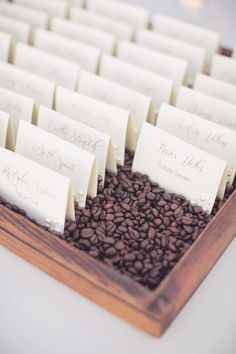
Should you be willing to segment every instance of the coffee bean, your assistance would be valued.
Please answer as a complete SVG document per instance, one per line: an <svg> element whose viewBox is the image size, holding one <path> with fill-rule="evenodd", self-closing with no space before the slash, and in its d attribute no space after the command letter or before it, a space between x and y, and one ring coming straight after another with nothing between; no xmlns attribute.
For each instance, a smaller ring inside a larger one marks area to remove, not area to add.
<svg viewBox="0 0 236 354"><path fill-rule="evenodd" d="M105 244L114 245L115 243L115 241L113 237L104 237L103 241Z"/></svg>
<svg viewBox="0 0 236 354"><path fill-rule="evenodd" d="M181 217L184 213L184 212L182 207L178 207L174 212L174 216L177 217Z"/></svg>
<svg viewBox="0 0 236 354"><path fill-rule="evenodd" d="M105 219L105 220L110 221L114 220L114 218L115 218L113 214L106 214Z"/></svg>
<svg viewBox="0 0 236 354"><path fill-rule="evenodd" d="M117 252L115 248L114 247L110 247L106 249L104 253L105 253L106 256L111 257L115 256Z"/></svg>
<svg viewBox="0 0 236 354"><path fill-rule="evenodd" d="M81 233L81 237L85 238L89 238L93 235L93 231L94 232L92 228L86 228L82 230Z"/></svg>
<svg viewBox="0 0 236 354"><path fill-rule="evenodd" d="M182 223L185 225L191 225L192 223L192 219L188 217L185 217L185 216L181 218Z"/></svg>

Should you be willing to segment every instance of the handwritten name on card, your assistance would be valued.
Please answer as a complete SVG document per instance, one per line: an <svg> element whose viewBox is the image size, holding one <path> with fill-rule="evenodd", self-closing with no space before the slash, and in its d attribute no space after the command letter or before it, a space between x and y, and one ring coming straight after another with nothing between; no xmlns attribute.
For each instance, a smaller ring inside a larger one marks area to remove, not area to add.
<svg viewBox="0 0 236 354"><path fill-rule="evenodd" d="M145 95L151 97L153 106L153 111L158 110L162 102L169 103L171 100L173 88L173 81L172 81L161 76L139 67L114 57L103 55L101 59L99 74L103 77L113 81L144 94ZM149 122L154 122L154 115L153 115Z"/></svg>
<svg viewBox="0 0 236 354"><path fill-rule="evenodd" d="M103 133L64 115L47 108L41 105L38 114L38 127L39 127L93 154L96 158L97 165L98 169L98 173L101 179L103 184L105 179L105 171L106 169L112 173L117 174L117 169L113 147L111 140L109 136Z"/></svg>
<svg viewBox="0 0 236 354"><path fill-rule="evenodd" d="M236 85L236 60L222 55L215 54L212 59L211 67L210 72L210 76L230 83Z"/></svg>
<svg viewBox="0 0 236 354"><path fill-rule="evenodd" d="M153 29L159 33L162 34L179 39L198 46L205 49L207 52L207 69L209 69L211 58L214 53L218 52L220 45L220 34L216 32L185 22L173 18L158 14L154 16L153 21Z"/></svg>
<svg viewBox="0 0 236 354"><path fill-rule="evenodd" d="M0 87L0 110L1 110L9 114L12 120L14 133L14 140L18 129L19 122L21 119L27 121L31 123L32 119L33 112L34 102L32 99L16 93L14 93L6 89Z"/></svg>
<svg viewBox="0 0 236 354"><path fill-rule="evenodd" d="M21 121L19 126L15 151L21 155L34 161L59 173L70 179L72 184L74 198L82 208L85 206L87 194L94 198L97 193L97 188L98 174L95 156L80 148L63 140L48 132L24 121Z"/></svg>
<svg viewBox="0 0 236 354"><path fill-rule="evenodd" d="M47 13L39 11L23 6L12 3L0 3L0 11L2 15L5 15L16 19L17 20L25 21L25 22L30 24L33 27L47 28L49 20L49 17Z"/></svg>
<svg viewBox="0 0 236 354"><path fill-rule="evenodd" d="M111 136L116 158L117 164L122 165L124 164L125 151L125 147L131 150L134 150L136 144L133 125L130 116L129 112L108 104L74 92L58 87L56 90L55 105L55 110L100 131Z"/></svg>
<svg viewBox="0 0 236 354"><path fill-rule="evenodd" d="M212 209L219 188L223 193L226 185L226 169L227 163L185 142L166 132L147 123L145 123L142 129L134 158L132 169L135 172L140 172L148 175L153 181L157 182L168 191L175 193L184 195L191 203L201 206L206 212L210 213Z"/></svg>
<svg viewBox="0 0 236 354"><path fill-rule="evenodd" d="M11 35L5 32L1 32L0 30L0 60L4 62L8 62L10 55L10 51L12 43L12 39Z"/></svg>
<svg viewBox="0 0 236 354"><path fill-rule="evenodd" d="M147 120L149 113L151 105L151 98L131 89L124 86L116 83L110 80L105 79L100 76L95 75L84 71L82 71L80 75L78 88L78 92L84 95L86 95L107 103L114 105L125 110L129 111L134 123L135 134L137 138L140 132L143 122Z"/></svg>
<svg viewBox="0 0 236 354"><path fill-rule="evenodd" d="M75 220L74 204L69 179L26 158L3 148L0 148L0 158L1 162L0 169L0 193L2 197L10 203L14 204L26 211L28 216L36 220L39 224L47 227L52 231L63 235L66 215L68 219Z"/></svg>
<svg viewBox="0 0 236 354"><path fill-rule="evenodd" d="M51 54L56 55L64 59L72 62L84 69L89 71L96 72L100 56L100 50L97 48L75 40L69 39L55 33L39 29L34 32L34 36L33 43L35 47L44 51Z"/></svg>
<svg viewBox="0 0 236 354"><path fill-rule="evenodd" d="M146 8L121 2L111 2L108 0L87 0L86 5L87 9L92 11L96 13L102 14L108 17L115 19L133 26L134 27L148 27L149 23L150 15L149 11Z"/></svg>
<svg viewBox="0 0 236 354"><path fill-rule="evenodd" d="M174 84L174 90L175 96L180 85L185 83L187 79L187 75L188 65L187 61L168 55L156 51L134 43L124 41L120 41L117 46L116 51L117 57L121 59L135 64L171 80L173 80Z"/></svg>
<svg viewBox="0 0 236 354"><path fill-rule="evenodd" d="M144 29L141 29L136 32L136 43L169 55L175 56L188 62L189 66L187 75L188 79L187 81L189 85L192 85L195 77L198 72L204 72L206 65L206 50L195 45L190 44L186 42L163 35L157 33L153 31Z"/></svg>
<svg viewBox="0 0 236 354"><path fill-rule="evenodd" d="M89 57L100 56L100 51L107 54L113 55L114 51L116 40L115 36L110 33L93 28L81 23L76 23L68 20L57 18L52 18L50 24L50 30L56 33L77 41L79 41L84 44L85 50L85 54L89 50L91 51L93 48L93 52L88 54L87 60L89 60ZM85 45L85 44L89 45L95 47L91 48Z"/></svg>
<svg viewBox="0 0 236 354"><path fill-rule="evenodd" d="M15 50L14 57L14 63L16 66L21 68L32 73L36 73L41 76L54 82L57 84L72 90L76 88L77 83L80 69L78 65L60 58L54 55L52 55L38 49L19 43L18 43Z"/></svg>
<svg viewBox="0 0 236 354"><path fill-rule="evenodd" d="M230 185L233 183L236 171L236 158L235 154L236 150L236 132L233 130L194 115L163 103L160 110L156 126L197 147L223 160L227 161L227 179Z"/></svg>
<svg viewBox="0 0 236 354"><path fill-rule="evenodd" d="M15 143L13 131L13 127L9 114L6 113L2 111L0 111L0 146L4 148L6 147L7 148L11 150L13 150L15 146Z"/></svg>
<svg viewBox="0 0 236 354"><path fill-rule="evenodd" d="M73 21L95 28L111 33L116 37L120 39L128 40L132 40L135 32L134 28L128 24L109 18L106 16L90 11L76 7L71 7L69 18Z"/></svg>
<svg viewBox="0 0 236 354"><path fill-rule="evenodd" d="M59 0L42 0L38 1L32 0L14 0L15 3L37 10L45 12L52 16L65 17L67 16L69 10L69 6L68 2Z"/></svg>
<svg viewBox="0 0 236 354"><path fill-rule="evenodd" d="M206 75L200 74L199 73L196 77L193 88L195 90L225 101L232 104L236 105L236 86L232 84L222 81Z"/></svg>
<svg viewBox="0 0 236 354"><path fill-rule="evenodd" d="M195 90L184 87L181 87L179 91L176 103L176 107L214 122L232 129L236 130L236 106L219 99L215 98L199 92Z"/></svg>
<svg viewBox="0 0 236 354"><path fill-rule="evenodd" d="M55 89L55 84L52 82L46 79L28 72L10 64L0 62L0 86L12 91L16 92L34 99L36 104L42 104L49 107L53 106L54 93Z"/></svg>
<svg viewBox="0 0 236 354"><path fill-rule="evenodd" d="M31 27L28 23L14 19L11 18L0 14L0 31L6 32L12 35L13 38L17 41L19 41L25 43L29 43L30 35L31 31Z"/></svg>

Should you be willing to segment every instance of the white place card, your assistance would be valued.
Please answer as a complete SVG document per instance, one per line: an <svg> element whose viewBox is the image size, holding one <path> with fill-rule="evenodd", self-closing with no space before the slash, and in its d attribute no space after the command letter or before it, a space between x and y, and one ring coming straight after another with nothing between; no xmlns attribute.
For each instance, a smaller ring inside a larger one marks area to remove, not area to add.
<svg viewBox="0 0 236 354"><path fill-rule="evenodd" d="M28 23L11 18L0 14L0 31L6 32L10 34L11 34L14 39L14 40L26 43L29 43L31 30L31 26Z"/></svg>
<svg viewBox="0 0 236 354"><path fill-rule="evenodd" d="M14 151L15 143L13 128L12 122L10 118L9 114L6 113L2 111L0 111L0 146L4 148L6 147L7 148Z"/></svg>
<svg viewBox="0 0 236 354"><path fill-rule="evenodd" d="M103 55L101 60L99 74L103 77L128 87L150 97L152 100L152 112L150 121L152 124L155 120L153 112L158 110L162 102L168 103L171 101L173 89L173 81L170 80L161 76L132 64L116 58L109 56Z"/></svg>
<svg viewBox="0 0 236 354"><path fill-rule="evenodd" d="M11 64L0 62L0 86L12 91L29 97L34 99L36 105L41 104L52 108L54 99L55 84L51 81L23 70Z"/></svg>
<svg viewBox="0 0 236 354"><path fill-rule="evenodd" d="M86 96L59 87L56 89L55 106L55 110L102 132L111 136L116 158L117 164L122 165L124 164L125 153L125 149L134 150L136 143L133 124L129 112Z"/></svg>
<svg viewBox="0 0 236 354"><path fill-rule="evenodd" d="M206 75L200 74L199 73L196 77L193 88L196 90L206 94L220 99L232 104L236 104L236 86L232 84L222 81Z"/></svg>
<svg viewBox="0 0 236 354"><path fill-rule="evenodd" d="M42 0L38 1L32 0L13 0L14 3L32 8L41 11L45 12L52 16L56 16L65 18L68 14L69 9L69 5L67 1L55 0Z"/></svg>
<svg viewBox="0 0 236 354"><path fill-rule="evenodd" d="M48 53L60 57L69 62L73 62L74 64L79 65L82 69L87 70L92 72L96 72L98 68L98 65L101 53L99 49L76 40L69 39L55 33L39 29L35 30L33 42L35 47Z"/></svg>
<svg viewBox="0 0 236 354"><path fill-rule="evenodd" d="M43 51L33 47L21 43L17 43L14 54L14 59L13 61L16 66L32 73L35 73L52 81L56 84L67 88L73 90L76 88L80 69L78 65L68 61L60 58L55 55L49 54Z"/></svg>
<svg viewBox="0 0 236 354"><path fill-rule="evenodd" d="M185 41L191 44L197 45L199 47L204 48L207 52L207 70L209 67L211 58L213 54L219 51L220 45L220 34L216 32L185 22L181 21L177 19L162 15L154 15L153 22L153 29L159 33Z"/></svg>
<svg viewBox="0 0 236 354"><path fill-rule="evenodd" d="M157 33L153 31L144 29L141 29L136 32L135 38L137 43L146 47L180 58L187 61L189 65L188 76L188 84L192 85L195 77L198 72L203 72L206 68L206 50L195 45L190 44L181 40L176 39Z"/></svg>
<svg viewBox="0 0 236 354"><path fill-rule="evenodd" d="M49 21L49 17L47 13L29 8L24 6L19 5L12 3L0 3L0 13L3 15L11 17L16 19L17 20L25 21L25 22L30 24L33 27L47 28L48 26Z"/></svg>
<svg viewBox="0 0 236 354"><path fill-rule="evenodd" d="M179 91L176 103L176 107L193 114L197 115L206 119L235 130L236 130L236 106L222 100L207 95L192 89L181 87Z"/></svg>
<svg viewBox="0 0 236 354"><path fill-rule="evenodd" d="M8 62L10 58L10 53L12 42L12 36L9 34L5 32L1 32L0 30L0 61Z"/></svg>
<svg viewBox="0 0 236 354"><path fill-rule="evenodd" d="M70 10L70 14L69 16L71 20L88 26L108 32L112 34L116 37L120 39L128 40L132 40L134 36L135 29L130 25L113 19L109 17L109 18L103 15L84 9L76 7L72 7Z"/></svg>
<svg viewBox="0 0 236 354"><path fill-rule="evenodd" d="M85 62L83 66L85 68L86 60L89 61L89 57L97 57L101 54L98 50L99 48L101 52L108 54L113 54L115 49L116 41L115 36L110 33L105 32L94 28L92 28L87 25L76 23L68 20L57 18L52 18L50 22L50 30L56 33L77 41L84 45L84 49L81 48L82 53L89 51L88 55L85 59L84 58Z"/></svg>
<svg viewBox="0 0 236 354"><path fill-rule="evenodd" d="M69 4L69 6L84 7L85 3L85 0L66 0Z"/></svg>
<svg viewBox="0 0 236 354"><path fill-rule="evenodd" d="M63 140L58 137L22 120L19 125L15 150L19 154L42 165L51 169L67 177L71 180L72 190L75 201L82 207L84 207L86 203L87 194L94 198L97 194L97 190L98 174L95 156L80 148Z"/></svg>
<svg viewBox="0 0 236 354"><path fill-rule="evenodd" d="M133 119L134 126L136 138L138 138L143 122L147 120L148 118L151 107L151 98L131 89L107 79L97 75L82 71L80 75L78 88L78 92L81 94L92 97L99 100L113 105L125 110L129 111L131 116Z"/></svg>
<svg viewBox="0 0 236 354"><path fill-rule="evenodd" d="M230 83L236 85L236 60L222 55L215 54L212 59L211 67L210 72L210 76Z"/></svg>
<svg viewBox="0 0 236 354"><path fill-rule="evenodd" d="M121 59L135 64L171 80L173 80L174 84L174 93L176 96L179 86L187 82L188 63L184 60L152 50L134 43L124 41L120 41L117 46L116 53L117 57Z"/></svg>
<svg viewBox="0 0 236 354"><path fill-rule="evenodd" d="M0 87L0 110L1 110L9 114L11 119L12 119L14 134L14 140L18 129L19 122L21 119L27 121L31 123L33 114L34 102L32 99L27 97Z"/></svg>
<svg viewBox="0 0 236 354"><path fill-rule="evenodd" d="M231 186L233 183L236 171L236 132L233 130L194 115L176 108L169 105L163 104L160 110L156 126L185 141L223 160L227 161L227 180Z"/></svg>
<svg viewBox="0 0 236 354"><path fill-rule="evenodd" d="M73 197L71 190L69 179L26 158L4 148L0 148L0 158L1 162L0 169L0 193L2 197L10 203L15 204L26 212L28 216L37 221L40 225L48 227L51 231L62 235L64 231L65 221L66 217L71 220L75 220L75 215Z"/></svg>
<svg viewBox="0 0 236 354"><path fill-rule="evenodd" d="M118 1L100 0L87 0L86 5L87 9L106 16L120 21L126 23L135 27L148 27L149 23L150 15L149 11L146 8Z"/></svg>
<svg viewBox="0 0 236 354"><path fill-rule="evenodd" d="M117 172L117 167L113 147L110 136L66 116L62 114L41 105L38 114L38 127L39 127L83 149L94 155L96 159L99 177L104 185L105 177L105 173L106 167L109 172L116 174Z"/></svg>
<svg viewBox="0 0 236 354"><path fill-rule="evenodd" d="M180 194L186 197L192 204L201 206L207 213L211 213L217 194L223 196L226 185L226 171L227 163L224 161L199 149L192 145L185 142L166 132L147 123L145 123L142 129L135 155L132 168L133 172L140 172L148 175L150 179L158 183L169 192ZM218 193L219 189L222 192Z"/></svg>

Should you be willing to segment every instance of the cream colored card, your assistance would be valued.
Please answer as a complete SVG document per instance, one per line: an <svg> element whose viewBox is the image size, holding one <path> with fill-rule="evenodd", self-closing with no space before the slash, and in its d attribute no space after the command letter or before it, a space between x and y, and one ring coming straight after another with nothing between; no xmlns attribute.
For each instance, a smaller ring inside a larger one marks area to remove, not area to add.
<svg viewBox="0 0 236 354"><path fill-rule="evenodd" d="M26 158L3 148L0 148L0 158L1 162L0 169L0 195L8 202L16 205L25 211L28 216L36 220L40 225L48 227L53 232L63 235L66 215L69 220L75 220L75 213L74 209L73 196L71 192L70 181L69 179Z"/></svg>
<svg viewBox="0 0 236 354"><path fill-rule="evenodd" d="M99 60L101 54L100 50L97 48L81 42L74 40L66 38L64 36L51 32L39 29L34 32L34 37L33 42L35 47L39 49L62 58L79 66L83 69L93 72L97 72Z"/></svg>
<svg viewBox="0 0 236 354"><path fill-rule="evenodd" d="M78 65L68 61L60 58L55 55L49 54L43 51L33 47L21 43L17 43L14 55L14 64L18 67L32 73L36 73L41 76L45 78L53 81L56 85L60 85L69 89L73 90L76 88L80 69Z"/></svg>
<svg viewBox="0 0 236 354"><path fill-rule="evenodd" d="M149 176L151 180L156 182L167 191L183 195L193 204L201 206L206 212L211 213L217 194L218 190L222 191L219 193L223 199L226 182L226 171L227 163L204 151L192 145L185 142L166 132L147 123L145 123L142 129L140 137L134 158L132 169L135 172L140 172Z"/></svg>
<svg viewBox="0 0 236 354"><path fill-rule="evenodd" d="M106 169L112 173L117 174L117 169L114 151L110 136L68 117L62 114L43 106L40 106L38 117L38 126L43 129L87 151L96 157L98 172L103 184L105 180L105 171Z"/></svg>
<svg viewBox="0 0 236 354"><path fill-rule="evenodd" d="M84 207L86 203L87 194L94 198L97 193L98 172L96 163L95 156L80 148L79 147L65 141L56 136L25 121L21 120L19 126L15 150L19 154L59 173L63 175L71 180L72 189L75 201L82 207Z"/></svg>
<svg viewBox="0 0 236 354"><path fill-rule="evenodd" d="M14 136L13 127L9 114L2 111L0 111L0 146L5 148L5 147L11 150L14 150L15 145L15 141Z"/></svg>
<svg viewBox="0 0 236 354"><path fill-rule="evenodd" d="M14 3L32 8L36 10L42 11L47 13L52 16L56 16L65 18L67 16L69 9L69 5L67 1L55 0L42 0L38 1L32 0L13 0Z"/></svg>
<svg viewBox="0 0 236 354"><path fill-rule="evenodd" d="M1 32L0 30L0 61L7 62L8 62L10 57L10 53L12 42L12 36L9 34L5 32Z"/></svg>
<svg viewBox="0 0 236 354"><path fill-rule="evenodd" d="M205 49L207 52L207 69L209 69L210 61L213 54L219 51L220 45L220 34L216 32L194 25L190 23L184 22L177 19L162 15L155 15L153 19L153 29L159 33L162 34L179 39L198 46Z"/></svg>
<svg viewBox="0 0 236 354"><path fill-rule="evenodd" d="M47 28L49 20L49 17L47 13L40 11L39 11L23 6L12 3L0 3L0 14L8 16L14 18L17 20L25 21L25 22L30 24L33 27Z"/></svg>
<svg viewBox="0 0 236 354"><path fill-rule="evenodd" d="M236 130L236 106L219 99L212 97L192 89L187 88L182 86L179 91L176 103L176 107L204 118L232 129Z"/></svg>
<svg viewBox="0 0 236 354"><path fill-rule="evenodd" d="M227 161L228 164L227 169L227 179L230 184L233 183L236 171L236 132L233 130L194 115L176 108L169 105L163 104L160 110L156 126L197 147L223 160Z"/></svg>
<svg viewBox="0 0 236 354"><path fill-rule="evenodd" d="M29 43L31 30L31 26L28 23L11 18L0 14L0 31L6 32L10 34L11 34L14 39L14 40L26 43Z"/></svg>
<svg viewBox="0 0 236 354"><path fill-rule="evenodd" d="M132 40L134 36L134 28L128 24L118 21L106 16L84 9L76 7L72 7L70 10L70 16L69 14L70 19L79 23L79 24L83 24L92 27L108 32L112 34L116 37L120 39L128 40Z"/></svg>
<svg viewBox="0 0 236 354"><path fill-rule="evenodd" d="M236 85L236 60L222 55L215 54L212 59L211 67L210 72L210 76L230 83Z"/></svg>
<svg viewBox="0 0 236 354"><path fill-rule="evenodd" d="M53 103L54 97L55 85L54 83L46 79L28 72L10 64L0 62L0 86L17 93L30 97L34 99L36 105L41 104L53 108Z"/></svg>
<svg viewBox="0 0 236 354"><path fill-rule="evenodd" d="M67 37L76 41L80 41L82 48L79 50L83 53L89 51L88 56L84 59L85 61L83 67L85 67L86 61L93 60L89 57L96 57L100 56L99 48L101 52L108 54L113 54L115 49L116 41L115 36L110 33L93 28L86 25L73 22L68 20L57 18L52 18L50 24L50 30L56 33ZM89 71L95 71L94 69Z"/></svg>
<svg viewBox="0 0 236 354"><path fill-rule="evenodd" d="M179 87L181 84L185 84L187 80L188 66L187 61L168 55L147 48L134 43L124 41L120 41L117 46L116 53L117 57L123 60L127 61L144 68L171 80L173 80L174 84L174 95L176 95Z"/></svg>
<svg viewBox="0 0 236 354"><path fill-rule="evenodd" d="M14 134L14 140L18 129L19 122L21 119L27 121L31 123L33 114L34 102L32 99L27 97L0 87L0 110L1 110L9 114L11 119L12 119Z"/></svg>
<svg viewBox="0 0 236 354"><path fill-rule="evenodd" d="M80 75L78 89L78 93L89 96L99 100L113 105L125 110L129 111L131 116L133 119L134 126L136 138L138 138L143 122L147 120L148 118L151 105L151 98L133 90L97 75L82 71Z"/></svg>
<svg viewBox="0 0 236 354"><path fill-rule="evenodd" d="M162 102L169 103L171 100L173 88L173 83L172 81L161 76L139 67L135 65L131 64L119 59L109 56L103 55L101 61L99 74L103 77L118 83L134 90L136 90L145 95L151 97L153 106L152 109L153 112L158 110ZM150 123L154 122L154 114L151 114Z"/></svg>
<svg viewBox="0 0 236 354"><path fill-rule="evenodd" d="M153 31L144 29L141 29L136 32L135 38L137 43L144 46L164 53L170 55L175 56L179 58L187 61L189 65L188 75L188 79L187 81L189 85L192 85L195 77L198 72L204 72L206 65L206 50L195 45L190 44L183 41L159 34Z"/></svg>
<svg viewBox="0 0 236 354"><path fill-rule="evenodd" d="M200 74L199 73L196 77L193 88L198 91L225 101L232 104L236 105L236 86L232 84L222 81L206 75Z"/></svg>
<svg viewBox="0 0 236 354"><path fill-rule="evenodd" d="M56 88L55 106L55 110L102 132L111 136L116 158L117 164L122 165L124 164L125 153L125 149L134 150L136 143L132 121L129 112L86 96L78 94L60 87Z"/></svg>
<svg viewBox="0 0 236 354"><path fill-rule="evenodd" d="M118 1L102 0L87 0L86 5L87 9L106 16L115 19L133 26L134 27L148 27L150 18L150 13L146 8Z"/></svg>

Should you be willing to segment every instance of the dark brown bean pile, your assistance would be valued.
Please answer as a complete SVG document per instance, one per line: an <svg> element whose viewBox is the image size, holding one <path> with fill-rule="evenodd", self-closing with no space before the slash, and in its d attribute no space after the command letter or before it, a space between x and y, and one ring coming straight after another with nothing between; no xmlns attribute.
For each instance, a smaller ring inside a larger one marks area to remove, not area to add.
<svg viewBox="0 0 236 354"><path fill-rule="evenodd" d="M157 184L150 181L147 176L137 173L131 173L133 154L126 152L125 167L119 168L117 176L107 173L104 190L100 186L97 197L93 199L87 198L86 209L80 209L76 204L76 222L66 222L65 233L61 238L93 257L114 268L150 289L155 289L185 253L234 189L233 187L227 189L224 201L216 201L213 211L210 216L204 213L200 207L191 205L183 196L168 193ZM9 208L24 215L24 211L20 210L15 206L7 204Z"/></svg>

